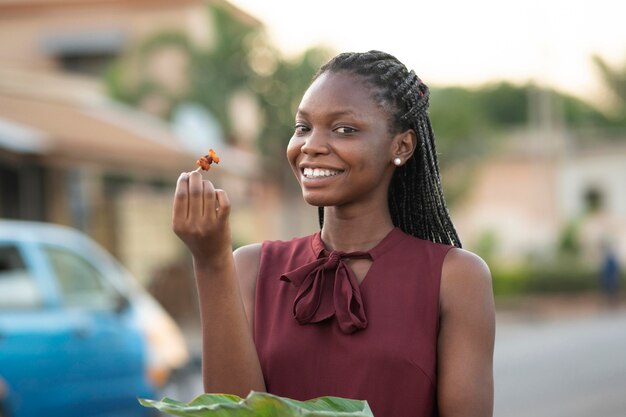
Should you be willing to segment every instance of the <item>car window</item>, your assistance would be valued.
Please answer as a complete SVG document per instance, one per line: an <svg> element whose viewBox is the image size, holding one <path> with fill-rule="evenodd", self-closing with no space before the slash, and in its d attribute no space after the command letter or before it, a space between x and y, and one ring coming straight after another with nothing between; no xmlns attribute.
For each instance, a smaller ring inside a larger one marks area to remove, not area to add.
<svg viewBox="0 0 626 417"><path fill-rule="evenodd" d="M71 307L83 307L97 309L106 309L113 308L118 297L117 293L96 266L78 253L58 247L50 246L44 246L44 250L55 272L62 295L64 304Z"/></svg>
<svg viewBox="0 0 626 417"><path fill-rule="evenodd" d="M27 269L23 259L17 247L13 245L0 245L0 309L19 308L35 308L41 306L41 295L34 278Z"/></svg>

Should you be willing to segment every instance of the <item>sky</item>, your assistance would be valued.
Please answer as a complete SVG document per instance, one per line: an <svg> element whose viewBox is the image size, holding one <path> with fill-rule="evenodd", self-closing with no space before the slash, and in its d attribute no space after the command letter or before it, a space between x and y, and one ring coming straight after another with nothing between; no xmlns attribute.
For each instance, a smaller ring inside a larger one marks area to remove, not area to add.
<svg viewBox="0 0 626 417"><path fill-rule="evenodd" d="M287 55L296 55L311 46L319 44L327 45L338 51L361 51L377 49L394 54L429 85L475 85L494 80L521 82L532 80L540 84L549 85L600 104L606 95L591 59L592 54L598 54L614 65L626 65L626 0L476 0L470 1L448 0L414 1L388 0L374 2L366 0L322 0L308 1L286 0L230 0L234 4L263 22L275 44Z"/></svg>

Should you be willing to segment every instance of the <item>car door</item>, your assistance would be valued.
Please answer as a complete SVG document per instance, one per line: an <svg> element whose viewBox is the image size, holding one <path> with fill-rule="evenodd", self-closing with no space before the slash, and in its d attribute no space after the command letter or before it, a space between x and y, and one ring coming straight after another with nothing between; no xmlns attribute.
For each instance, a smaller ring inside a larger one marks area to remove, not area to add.
<svg viewBox="0 0 626 417"><path fill-rule="evenodd" d="M37 259L37 247L22 242L10 241L0 241L0 377L5 380L7 391L4 407L9 417L24 417L44 414L49 411L55 412L54 408L46 409L56 399L49 397L48 387L60 387L69 385L64 369L69 357L62 347L73 337L73 328L57 309L53 294L54 286L45 272L41 259Z"/></svg>
<svg viewBox="0 0 626 417"><path fill-rule="evenodd" d="M137 406L137 397L152 395L147 383L145 374L146 350L144 338L136 322L131 304L116 290L108 274L114 273L114 269L102 264L96 257L90 257L88 247L46 243L40 246L58 288L60 310L73 327L73 338L64 345L64 351L68 356L65 372L72 383L57 395L66 399L59 406L66 407L63 416L113 416L143 416L147 411Z"/></svg>

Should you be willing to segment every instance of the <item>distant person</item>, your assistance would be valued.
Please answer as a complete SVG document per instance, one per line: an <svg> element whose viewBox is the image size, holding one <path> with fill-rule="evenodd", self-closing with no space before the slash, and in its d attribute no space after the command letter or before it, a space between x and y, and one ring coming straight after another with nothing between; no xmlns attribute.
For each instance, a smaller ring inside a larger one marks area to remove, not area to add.
<svg viewBox="0 0 626 417"><path fill-rule="evenodd" d="M607 301L609 307L614 307L618 305L619 301L619 288L620 268L616 254L611 244L605 243L603 246L603 257L601 269L601 287Z"/></svg>
<svg viewBox="0 0 626 417"><path fill-rule="evenodd" d="M493 401L494 304L489 269L481 258L463 249L444 202L432 127L427 113L430 93L426 85L393 56L378 51L339 54L319 70L301 101L295 117L295 127L286 154L307 203L319 207L320 232L287 241L269 241L240 248L232 256L228 196L197 172L180 174L173 209L173 229L192 252L199 295L203 333L203 377L205 390L246 396L251 389L302 400L328 395L368 400L375 417L492 416Z"/></svg>

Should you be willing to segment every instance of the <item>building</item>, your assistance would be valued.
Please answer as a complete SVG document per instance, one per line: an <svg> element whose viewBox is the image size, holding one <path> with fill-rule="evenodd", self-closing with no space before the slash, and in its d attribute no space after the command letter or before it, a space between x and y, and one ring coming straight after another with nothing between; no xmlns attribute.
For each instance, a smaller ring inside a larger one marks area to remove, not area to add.
<svg viewBox="0 0 626 417"><path fill-rule="evenodd" d="M574 229L581 244L582 256L589 262L598 262L602 245L608 242L615 247L621 259L626 259L626 147L624 140L611 140L596 132L570 132L560 130L530 131L508 137L509 147L479 163L467 198L454 209L453 217L466 246L471 249L487 236L494 240L496 258L506 263L523 262L530 258L549 258L554 255L560 241L569 227Z"/></svg>
<svg viewBox="0 0 626 417"><path fill-rule="evenodd" d="M108 63L131 50L148 37L163 31L178 31L206 47L210 47L214 28L208 4L220 5L246 25L261 25L257 20L224 1L183 0L175 2L156 0L36 0L17 1L0 0L0 99L0 217L39 220L70 225L85 231L113 253L145 284L158 271L181 259L187 253L170 229L171 203L175 181L180 172L193 169L198 147L192 148L165 122L153 114L159 114L159 104L153 100L145 103L146 113L109 99L99 77ZM214 183L228 191L233 207L231 221L235 244L241 244L268 238L286 237L315 225L315 215L309 215L310 222L300 222L303 204L285 204L279 188L259 175L263 161L249 148L233 148L212 138L224 162L210 174ZM175 91L185 83L181 78L183 61L165 50L162 55L155 56L147 69ZM245 97L237 97L238 111L247 114ZM255 117L242 118L249 126ZM243 125L242 135L251 129Z"/></svg>

